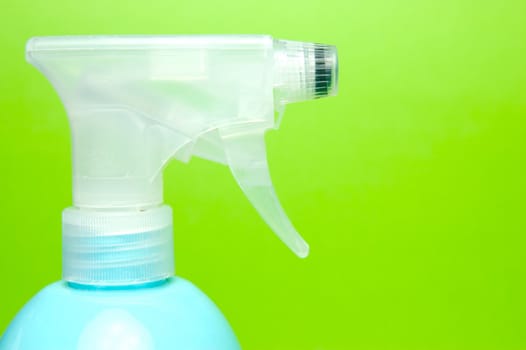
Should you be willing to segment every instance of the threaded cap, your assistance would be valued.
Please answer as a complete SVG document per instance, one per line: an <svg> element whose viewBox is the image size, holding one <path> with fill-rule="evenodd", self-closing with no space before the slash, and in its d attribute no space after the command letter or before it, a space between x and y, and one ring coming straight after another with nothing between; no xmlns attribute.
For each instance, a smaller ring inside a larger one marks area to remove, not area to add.
<svg viewBox="0 0 526 350"><path fill-rule="evenodd" d="M161 280L174 275L173 239L172 228L172 212L170 206L161 206L145 210L103 210L68 208L63 211L63 280L73 283L96 286L114 286L142 284Z"/></svg>

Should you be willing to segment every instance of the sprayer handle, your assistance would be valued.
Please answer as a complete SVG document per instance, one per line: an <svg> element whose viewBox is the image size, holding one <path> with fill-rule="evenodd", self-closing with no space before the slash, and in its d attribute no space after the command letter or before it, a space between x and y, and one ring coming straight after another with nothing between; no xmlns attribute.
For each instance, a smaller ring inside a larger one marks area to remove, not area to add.
<svg viewBox="0 0 526 350"><path fill-rule="evenodd" d="M267 161L264 137L265 129L252 128L248 131L237 128L229 128L220 130L228 165L242 190L264 220L281 240L299 257L304 258L309 254L309 246L295 229L282 207L272 184Z"/></svg>

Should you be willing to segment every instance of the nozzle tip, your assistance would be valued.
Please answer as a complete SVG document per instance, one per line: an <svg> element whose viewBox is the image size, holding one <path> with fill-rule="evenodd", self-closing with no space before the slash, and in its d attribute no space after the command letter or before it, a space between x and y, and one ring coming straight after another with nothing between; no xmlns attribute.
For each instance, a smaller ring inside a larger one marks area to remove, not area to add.
<svg viewBox="0 0 526 350"><path fill-rule="evenodd" d="M275 87L279 94L281 102L287 103L307 100L336 95L338 88L338 68L337 51L335 46L321 44L307 43L291 41L277 40L275 43Z"/></svg>
<svg viewBox="0 0 526 350"><path fill-rule="evenodd" d="M314 71L315 82L314 87L314 96L317 98L336 95L338 86L338 64L336 47L318 44L315 44L314 53L315 60Z"/></svg>

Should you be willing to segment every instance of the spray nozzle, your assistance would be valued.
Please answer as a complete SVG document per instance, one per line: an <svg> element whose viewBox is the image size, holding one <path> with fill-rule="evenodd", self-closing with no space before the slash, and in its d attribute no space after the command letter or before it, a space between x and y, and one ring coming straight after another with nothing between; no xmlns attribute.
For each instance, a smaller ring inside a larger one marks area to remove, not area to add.
<svg viewBox="0 0 526 350"><path fill-rule="evenodd" d="M82 36L33 38L27 43L26 53L28 61L37 67L53 84L66 108L72 131L73 161L73 199L76 211L65 216L63 220L73 220L75 229L65 224L64 235L71 231L82 236L94 227L92 221L102 230L96 234L104 237L112 232L129 232L130 224L125 231L117 229L130 212L141 210L141 215L162 204L162 169L171 158L187 161L193 155L228 165L241 188L262 217L289 248L302 258L308 254L308 246L294 228L281 206L271 183L266 157L264 134L268 129L276 128L275 110L282 111L284 104L337 94L337 52L333 46L278 40L259 35L223 35L218 36ZM97 216L116 223L100 225ZM72 261L77 253L64 254ZM156 218L156 231L160 226Z"/></svg>
<svg viewBox="0 0 526 350"><path fill-rule="evenodd" d="M282 103L288 103L336 95L337 91L338 73L337 53L335 47L326 45L291 41L285 41L277 40L275 46L276 52L275 56L276 62L276 90L279 96L278 101Z"/></svg>

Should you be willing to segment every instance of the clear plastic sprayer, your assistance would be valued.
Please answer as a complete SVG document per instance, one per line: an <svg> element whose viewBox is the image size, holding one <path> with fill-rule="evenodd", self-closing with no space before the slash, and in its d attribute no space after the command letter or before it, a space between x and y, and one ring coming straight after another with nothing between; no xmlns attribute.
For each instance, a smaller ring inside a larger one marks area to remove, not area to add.
<svg viewBox="0 0 526 350"><path fill-rule="evenodd" d="M215 36L82 36L33 38L27 44L26 52L28 61L38 68L53 84L66 108L72 132L73 160L73 208L65 209L63 217L64 253L64 278L71 282L109 285L144 282L166 277L173 272L171 213L169 207L163 206L162 169L172 157L186 162L193 155L228 165L242 190L262 217L285 244L300 257L308 256L309 246L296 231L282 208L272 185L267 164L264 134L267 130L277 127L285 104L337 94L337 53L333 46L277 40L264 35L220 35Z"/></svg>

